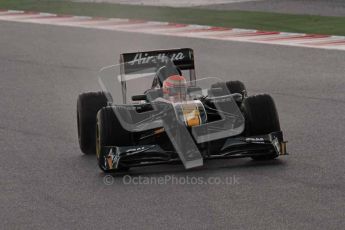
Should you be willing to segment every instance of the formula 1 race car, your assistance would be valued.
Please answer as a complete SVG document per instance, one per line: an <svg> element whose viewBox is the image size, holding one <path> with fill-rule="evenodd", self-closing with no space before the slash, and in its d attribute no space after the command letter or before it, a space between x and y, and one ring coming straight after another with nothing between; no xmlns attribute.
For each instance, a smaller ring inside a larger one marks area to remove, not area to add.
<svg viewBox="0 0 345 230"><path fill-rule="evenodd" d="M102 88L101 92L91 92L80 94L77 103L78 138L81 150L86 154L96 154L99 167L105 172L125 170L131 167L176 162L182 162L186 169L202 166L204 160L219 158L231 158L250 157L255 160L269 160L286 154L286 141L284 141L275 105L271 96L267 94L248 96L246 88L242 82L237 80L224 82L219 78L211 77L196 79L193 49L187 48L181 49L161 50L120 54L120 65L114 65L103 68L99 73L99 82Z"/></svg>

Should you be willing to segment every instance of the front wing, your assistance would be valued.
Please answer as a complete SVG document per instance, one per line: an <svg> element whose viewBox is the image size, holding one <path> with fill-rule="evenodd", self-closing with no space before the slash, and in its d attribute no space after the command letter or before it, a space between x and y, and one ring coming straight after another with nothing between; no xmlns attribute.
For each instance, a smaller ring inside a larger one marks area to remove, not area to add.
<svg viewBox="0 0 345 230"><path fill-rule="evenodd" d="M217 151L213 151L208 148L200 148L200 152L204 160L227 158L239 158L269 155L287 155L286 146L287 142L283 140L283 135L281 131L275 132L265 135L246 137L231 137L225 140L217 149ZM102 148L100 156L104 158L104 165L99 165L105 171L110 171L125 167L133 167L149 165L174 163L177 162L181 162L179 155L174 149L170 150L163 149L157 142L156 144L129 146L106 146Z"/></svg>

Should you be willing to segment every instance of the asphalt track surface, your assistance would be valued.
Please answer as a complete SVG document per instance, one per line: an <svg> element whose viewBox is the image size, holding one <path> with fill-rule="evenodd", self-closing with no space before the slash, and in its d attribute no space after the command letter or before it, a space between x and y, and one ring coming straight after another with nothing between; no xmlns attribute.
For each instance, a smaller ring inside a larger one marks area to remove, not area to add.
<svg viewBox="0 0 345 230"><path fill-rule="evenodd" d="M344 72L345 52L339 51L195 39L158 36L77 28L60 27L9 22L0 22L0 138L1 160L0 175L1 229L235 229L342 229L344 225L345 201L344 167L345 157L344 138L345 110ZM151 180L167 176L180 178L199 177L205 180L215 177L223 181L227 178L236 178L236 182L231 185L218 185L154 184L148 185L124 184L122 175L114 176L114 184L108 186L104 182L105 175L96 166L95 156L85 156L80 152L77 140L76 119L76 98L79 93L99 89L96 74L101 67L116 62L120 52L173 47L190 47L195 49L198 76L221 76L228 80L240 79L246 84L250 94L268 92L275 98L285 136L289 141L288 150L291 155L268 162L257 163L247 159L212 161L198 169L185 171L182 165L155 166L132 169L129 175L133 178L145 177Z"/></svg>

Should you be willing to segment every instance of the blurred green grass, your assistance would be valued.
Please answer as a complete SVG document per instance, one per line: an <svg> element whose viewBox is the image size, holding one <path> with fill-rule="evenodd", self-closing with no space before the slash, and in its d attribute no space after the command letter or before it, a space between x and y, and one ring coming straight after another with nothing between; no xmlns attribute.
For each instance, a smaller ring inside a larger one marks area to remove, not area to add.
<svg viewBox="0 0 345 230"><path fill-rule="evenodd" d="M24 10L65 14L106 17L129 18L174 22L179 23L196 24L237 28L294 32L322 34L345 35L345 17L328 17L322 16L300 15L273 13L238 11L220 11L204 9L188 8L157 7L149 6L140 6L100 3L84 3L61 0L0 0L0 9Z"/></svg>

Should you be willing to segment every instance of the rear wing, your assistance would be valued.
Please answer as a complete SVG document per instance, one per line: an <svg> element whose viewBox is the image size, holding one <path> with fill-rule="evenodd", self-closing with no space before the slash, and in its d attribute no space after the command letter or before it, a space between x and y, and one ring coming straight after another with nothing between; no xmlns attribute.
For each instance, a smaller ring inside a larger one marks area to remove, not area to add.
<svg viewBox="0 0 345 230"><path fill-rule="evenodd" d="M158 66L164 64L165 59L163 58L167 57L172 60L174 64L182 70L194 70L195 68L194 63L194 59L193 50L189 48L183 48L179 49L161 50L128 53L124 53L120 55L120 64L123 64L122 74L130 74L136 72L147 70L154 69Z"/></svg>
<svg viewBox="0 0 345 230"><path fill-rule="evenodd" d="M182 70L190 72L189 73L190 82L191 81L195 82L196 78L195 72L194 55L193 50L189 48L182 48L178 49L160 50L149 51L145 51L129 53L124 53L120 55L121 75L121 81L123 97L125 104L126 96L126 75L137 74L151 73L155 73L158 69L166 63L167 59L171 60L175 66Z"/></svg>

